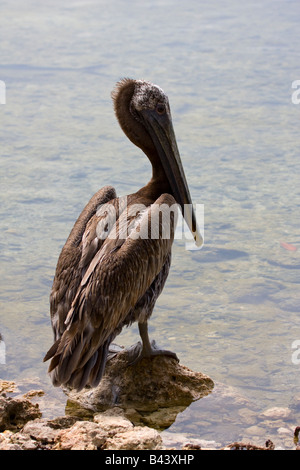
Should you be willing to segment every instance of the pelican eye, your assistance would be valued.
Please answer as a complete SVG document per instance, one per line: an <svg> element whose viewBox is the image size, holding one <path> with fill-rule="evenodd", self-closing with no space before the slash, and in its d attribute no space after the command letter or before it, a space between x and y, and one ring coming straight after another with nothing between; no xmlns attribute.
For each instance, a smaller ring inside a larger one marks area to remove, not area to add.
<svg viewBox="0 0 300 470"><path fill-rule="evenodd" d="M160 115L161 115L165 114L166 110L165 105L161 103L157 104L156 108L156 112Z"/></svg>

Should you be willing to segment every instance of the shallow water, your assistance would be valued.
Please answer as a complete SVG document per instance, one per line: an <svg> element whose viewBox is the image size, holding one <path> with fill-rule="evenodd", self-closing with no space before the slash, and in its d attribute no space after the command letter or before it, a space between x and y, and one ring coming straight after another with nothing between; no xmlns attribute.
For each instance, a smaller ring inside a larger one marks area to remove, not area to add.
<svg viewBox="0 0 300 470"><path fill-rule="evenodd" d="M147 79L160 85L169 95L177 140L194 202L205 206L205 245L201 251L186 251L182 242L175 242L172 269L151 321L151 334L164 347L175 350L184 365L206 373L216 381L231 386L255 404L258 413L272 406L288 407L294 403L299 389L299 364L292 362L292 343L300 338L299 311L300 236L299 231L300 188L299 129L300 106L292 103L292 81L299 79L298 55L300 3L296 1L213 2L157 0L151 2L91 1L5 1L1 2L0 59L0 79L6 83L6 105L0 105L1 136L0 299L0 329L6 345L6 364L0 364L1 378L12 379L37 376L50 396L56 397L64 410L64 397L51 387L42 358L52 341L48 297L59 252L77 216L91 195L99 188L108 183L115 186L119 195L132 192L148 181L151 168L146 158L122 134L114 117L110 95L115 82L124 76ZM222 402L224 415L215 404L214 393L181 413L167 432L184 434L190 438L215 439L222 444L248 435L249 424L242 422L233 403ZM136 342L137 332L135 326L121 335L124 344ZM280 246L281 241L293 244L299 251L288 251ZM299 412L294 411L289 426L299 425Z"/></svg>

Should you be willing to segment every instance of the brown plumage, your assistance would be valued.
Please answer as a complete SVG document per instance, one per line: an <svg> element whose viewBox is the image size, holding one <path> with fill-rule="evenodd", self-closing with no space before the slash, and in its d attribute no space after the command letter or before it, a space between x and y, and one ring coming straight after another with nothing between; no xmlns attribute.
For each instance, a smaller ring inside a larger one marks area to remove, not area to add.
<svg viewBox="0 0 300 470"><path fill-rule="evenodd" d="M112 94L116 115L122 129L129 139L144 151L152 165L152 177L148 184L135 193L125 197L117 198L114 188L107 186L98 191L85 207L75 224L63 248L58 261L50 298L50 309L54 338L54 343L43 360L51 359L49 370L54 385L67 385L80 390L86 385L97 386L104 372L110 344L126 325L138 320L142 343L133 352L132 362L148 355L167 354L177 357L173 352L158 349L154 342L150 344L147 331L147 321L151 315L157 298L161 293L168 275L171 259L171 250L176 222L176 211L167 212L177 203L183 212L184 204L192 204L182 167L173 129L167 96L160 88L148 82L125 79L119 82ZM187 223L194 234L196 242L201 242L193 211L184 213ZM163 209L170 216L167 233Z"/></svg>

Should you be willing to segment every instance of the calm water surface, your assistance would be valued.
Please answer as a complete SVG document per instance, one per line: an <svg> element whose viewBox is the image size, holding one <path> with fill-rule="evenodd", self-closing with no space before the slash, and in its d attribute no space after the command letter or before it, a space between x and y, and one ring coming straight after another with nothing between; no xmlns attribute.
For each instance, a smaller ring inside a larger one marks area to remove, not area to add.
<svg viewBox="0 0 300 470"><path fill-rule="evenodd" d="M184 365L208 374L217 383L225 384L254 404L258 415L271 406L292 407L299 393L299 365L292 363L292 342L300 339L300 239L299 130L300 106L292 103L292 81L299 79L299 33L300 5L298 1L231 1L221 2L155 0L150 2L100 1L43 1L2 0L1 4L0 55L0 79L6 83L6 105L0 105L1 160L0 273L0 329L6 344L6 364L0 364L0 376L6 379L37 377L49 396L58 399L57 414L64 411L65 397L51 387L42 358L52 341L48 300L57 259L62 246L83 206L97 189L108 183L115 186L119 195L135 191L150 178L150 166L143 154L126 139L115 120L110 95L115 82L124 76L147 79L160 85L169 95L178 143L194 202L205 205L205 247L200 251L186 251L182 242L175 242L172 269L166 286L151 320L151 334L163 346L176 351ZM167 432L192 438L213 439L221 444L256 434L249 431L249 421L243 422L234 398L220 399L217 391L180 414ZM137 329L133 327L122 335L124 344L137 341ZM289 426L300 425L300 413L294 409ZM287 251L279 245L281 241L293 244L299 251ZM279 433L273 439L281 445Z"/></svg>

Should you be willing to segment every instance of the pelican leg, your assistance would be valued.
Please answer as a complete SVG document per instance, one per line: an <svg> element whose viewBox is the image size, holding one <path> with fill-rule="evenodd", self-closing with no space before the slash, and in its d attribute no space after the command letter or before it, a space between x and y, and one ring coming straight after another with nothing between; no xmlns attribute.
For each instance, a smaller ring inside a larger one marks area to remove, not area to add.
<svg viewBox="0 0 300 470"><path fill-rule="evenodd" d="M150 342L148 331L148 326L147 322L142 323L138 323L139 332L143 343L139 342L127 350L128 354L128 365L132 365L135 364L142 359L146 357L150 357L154 356L163 355L169 356L176 359L179 362L177 355L173 352L165 349L160 349L154 340Z"/></svg>

